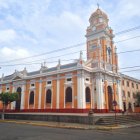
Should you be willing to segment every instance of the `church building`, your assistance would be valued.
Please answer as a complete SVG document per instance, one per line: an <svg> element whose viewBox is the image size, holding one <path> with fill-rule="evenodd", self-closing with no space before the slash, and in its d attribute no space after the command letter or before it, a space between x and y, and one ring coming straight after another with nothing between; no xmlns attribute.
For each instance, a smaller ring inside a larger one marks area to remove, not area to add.
<svg viewBox="0 0 140 140"><path fill-rule="evenodd" d="M140 90L140 80L136 79L120 73L118 67L118 56L116 51L116 47L113 40L114 36L113 31L108 24L109 20L107 14L103 12L100 8L96 8L98 9L90 15L89 21L89 25L86 30L86 39L87 59L85 62L83 59L82 52L80 52L79 59L75 62L63 65L58 60L58 65L54 67L48 68L44 66L41 67L39 71L27 72L26 68L22 71L15 71L13 74L6 76L3 75L0 80L0 92L18 92L19 96L19 100L12 103L7 106L7 111L12 112L54 112L77 113L82 113L87 112L92 109L95 112L105 113L110 112L116 110L119 112L126 110L130 108L134 111L135 101L134 97L136 92ZM2 103L0 103L0 107L2 110Z"/></svg>

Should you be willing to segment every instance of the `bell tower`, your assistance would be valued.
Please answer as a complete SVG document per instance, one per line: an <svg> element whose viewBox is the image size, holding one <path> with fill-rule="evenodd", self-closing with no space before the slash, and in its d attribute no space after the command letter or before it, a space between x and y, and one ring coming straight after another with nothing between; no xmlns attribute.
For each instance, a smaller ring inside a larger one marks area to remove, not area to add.
<svg viewBox="0 0 140 140"><path fill-rule="evenodd" d="M87 45L87 59L91 59L104 63L103 65L110 66L109 70L112 71L117 72L118 66L118 60L116 52L116 47L114 46L113 37L114 39L113 31L110 26L109 28L108 22L109 20L107 14L102 11L99 7L99 4L98 7L96 11L92 13L89 19L89 21L90 25L88 26L86 31Z"/></svg>

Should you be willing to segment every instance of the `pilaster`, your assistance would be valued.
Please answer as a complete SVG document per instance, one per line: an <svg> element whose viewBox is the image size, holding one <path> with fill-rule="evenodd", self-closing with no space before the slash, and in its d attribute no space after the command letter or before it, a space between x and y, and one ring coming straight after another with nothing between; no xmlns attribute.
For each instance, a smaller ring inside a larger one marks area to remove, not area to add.
<svg viewBox="0 0 140 140"><path fill-rule="evenodd" d="M78 96L77 94L78 99L77 97L78 103L78 109L84 109L86 107L85 100L85 86L84 73L83 71L79 71L78 74L78 78L77 82L78 88L77 87L78 92L77 90Z"/></svg>
<svg viewBox="0 0 140 140"><path fill-rule="evenodd" d="M118 89L118 97L119 109L122 110L123 110L123 104L121 92L121 83L119 79L117 83Z"/></svg>
<svg viewBox="0 0 140 140"><path fill-rule="evenodd" d="M38 104L38 109L41 109L41 100L42 88L42 78L40 78L39 87L39 97L38 101L39 99Z"/></svg>
<svg viewBox="0 0 140 140"><path fill-rule="evenodd" d="M22 85L21 90L22 88L21 97L21 104L20 109L24 109L25 101L25 85Z"/></svg>
<svg viewBox="0 0 140 140"><path fill-rule="evenodd" d="M97 109L104 109L104 100L103 87L102 79L102 75L100 72L98 75L97 73L96 80L96 85L97 99Z"/></svg>

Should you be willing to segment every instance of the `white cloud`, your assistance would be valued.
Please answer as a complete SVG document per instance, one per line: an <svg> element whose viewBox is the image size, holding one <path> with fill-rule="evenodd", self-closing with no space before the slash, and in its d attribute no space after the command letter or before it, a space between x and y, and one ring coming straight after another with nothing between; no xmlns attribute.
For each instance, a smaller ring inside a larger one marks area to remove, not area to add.
<svg viewBox="0 0 140 140"><path fill-rule="evenodd" d="M16 30L11 29L8 29L4 30L0 30L0 42L9 42L15 39L16 39L17 35L15 31Z"/></svg>
<svg viewBox="0 0 140 140"><path fill-rule="evenodd" d="M7 59L8 61L10 57L10 59L15 59L27 57L29 56L29 52L25 49L18 47L11 48L5 47L3 47L0 51L1 61L5 61Z"/></svg>
<svg viewBox="0 0 140 140"><path fill-rule="evenodd" d="M88 20L91 13L97 8L96 3L99 2L100 4L100 8L108 14L110 20L110 24L113 29L116 32L130 28L139 25L140 21L140 7L139 9L140 1L138 0L114 0L110 1L98 0L95 1L91 0L86 1L84 0L69 0L65 1L59 0L53 1L55 0L0 0L0 42L4 43L5 47L0 50L0 55L1 60L8 60L15 58L19 58L32 55L50 51L73 45L82 42L86 42L86 38L84 36L86 32L86 29L89 24ZM139 38L116 44L119 52L128 50L133 49L139 49ZM45 59L52 56L59 55L70 52L80 51L82 49L86 49L86 45L82 46L61 52L52 54L48 54L38 58L34 58L34 60L39 59ZM139 61L129 60L128 55L121 55L119 59L122 62L119 62L120 67L128 65L138 65ZM136 31L125 34L116 37L115 41L126 39L140 34ZM62 57L62 59L69 59L79 57L78 52L77 54L69 55L65 57ZM139 59L139 54L134 54L131 58ZM10 67L11 71L16 67ZM6 72L8 70L4 69L2 70ZM30 58L28 61L32 61ZM32 67L27 67L30 69ZM52 60L59 59L57 58ZM21 47L14 47L19 46Z"/></svg>

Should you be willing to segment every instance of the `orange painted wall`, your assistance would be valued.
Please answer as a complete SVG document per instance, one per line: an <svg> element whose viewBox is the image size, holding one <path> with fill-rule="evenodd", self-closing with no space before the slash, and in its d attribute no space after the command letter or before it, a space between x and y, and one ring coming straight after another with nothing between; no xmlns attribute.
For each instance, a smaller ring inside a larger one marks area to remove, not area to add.
<svg viewBox="0 0 140 140"><path fill-rule="evenodd" d="M37 109L38 109L38 105L39 101L38 102L39 96L39 82L40 78L37 78L39 79L35 79L37 80L35 84L35 88L36 88L35 92L35 96L34 99L35 103L34 108Z"/></svg>
<svg viewBox="0 0 140 140"><path fill-rule="evenodd" d="M52 88L52 95L53 93L52 98L52 108L56 108L56 100L57 86L57 80L53 80L52 83L53 87ZM55 78L57 77L52 77Z"/></svg>
<svg viewBox="0 0 140 140"><path fill-rule="evenodd" d="M29 101L29 95L30 89L29 91L30 87L30 83L29 85L30 81L31 80L27 80L26 83L25 94L24 98L25 96L25 101L24 99L25 103L25 109L28 109Z"/></svg>

